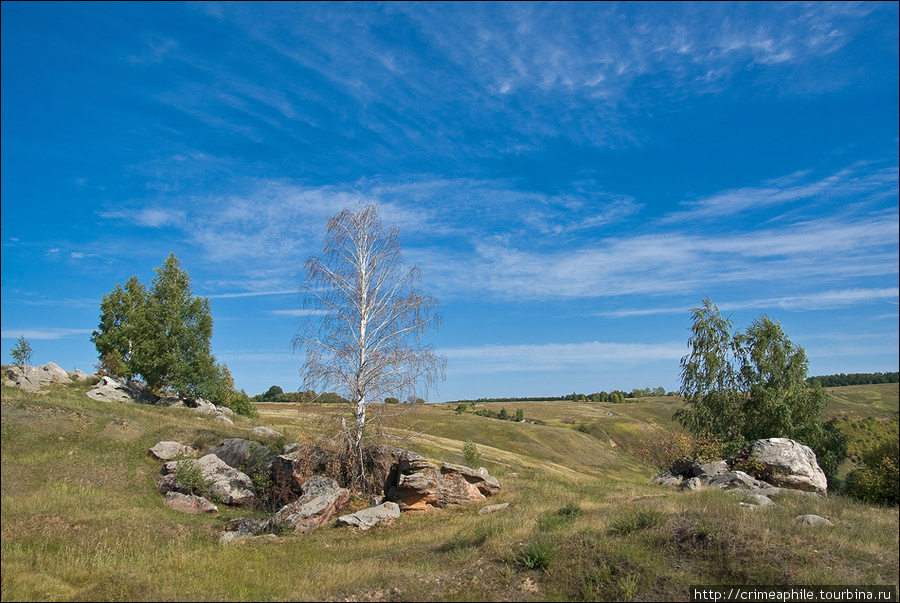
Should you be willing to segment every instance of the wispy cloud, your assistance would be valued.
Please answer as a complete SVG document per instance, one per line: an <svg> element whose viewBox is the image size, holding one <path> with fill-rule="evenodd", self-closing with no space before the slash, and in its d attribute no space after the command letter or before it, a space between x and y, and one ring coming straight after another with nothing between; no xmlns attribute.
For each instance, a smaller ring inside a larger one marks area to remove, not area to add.
<svg viewBox="0 0 900 603"><path fill-rule="evenodd" d="M247 292L225 293L214 294L206 296L212 299L219 299L242 298L266 296L293 295L297 295L297 290L276 290L274 291L251 291Z"/></svg>
<svg viewBox="0 0 900 603"><path fill-rule="evenodd" d="M715 300L716 305L723 311L754 309L768 309L777 308L794 311L829 310L856 306L865 304L886 302L896 304L900 293L899 288L849 288L811 293L804 295L762 298L753 298L737 301ZM692 306L685 305L681 306L664 306L645 308L632 308L604 311L597 314L609 318L623 318L669 314L687 315Z"/></svg>
<svg viewBox="0 0 900 603"><path fill-rule="evenodd" d="M2 330L2 338L17 338L23 335L26 339L45 340L49 340L66 339L76 337L80 337L92 333L91 329L52 328L27 328L22 330L10 329Z"/></svg>
<svg viewBox="0 0 900 603"><path fill-rule="evenodd" d="M633 344L595 341L591 342L538 344L530 345L490 345L443 349L438 352L445 355L453 371L460 374L484 374L504 372L550 371L565 368L569 369L588 366L607 366L681 359L685 352L685 343Z"/></svg>
<svg viewBox="0 0 900 603"><path fill-rule="evenodd" d="M864 165L855 165L818 180L807 180L808 172L800 173L767 182L760 186L728 190L694 201L685 201L686 210L672 213L661 219L660 223L673 223L699 219L723 218L750 211L772 212L772 206L781 206L796 202L812 201L823 204L839 200L850 199L857 204L871 199L897 195L900 172L896 166L872 170Z"/></svg>

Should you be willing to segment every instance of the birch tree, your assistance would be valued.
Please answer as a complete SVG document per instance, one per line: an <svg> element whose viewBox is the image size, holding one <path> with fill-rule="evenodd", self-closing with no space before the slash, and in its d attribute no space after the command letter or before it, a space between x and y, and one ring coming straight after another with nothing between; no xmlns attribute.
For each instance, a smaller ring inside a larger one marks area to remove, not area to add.
<svg viewBox="0 0 900 603"><path fill-rule="evenodd" d="M310 257L305 265L306 281L303 298L309 317L293 341L294 347L305 349L306 359L301 372L305 387L321 391L336 389L352 402L353 425L344 429L345 442L352 459L350 480L358 485L365 483L362 443L366 431L368 406L389 396L400 398L405 394L421 394L433 387L443 376L446 361L421 339L424 334L440 322L436 299L419 291L420 271L415 267L405 269L402 259L398 228L384 226L374 204L341 211L328 221L323 255Z"/></svg>

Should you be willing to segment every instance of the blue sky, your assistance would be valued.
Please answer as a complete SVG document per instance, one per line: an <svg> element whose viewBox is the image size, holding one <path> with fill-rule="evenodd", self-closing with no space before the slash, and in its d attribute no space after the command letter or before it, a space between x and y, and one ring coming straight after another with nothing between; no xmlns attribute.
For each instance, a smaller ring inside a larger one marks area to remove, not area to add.
<svg viewBox="0 0 900 603"><path fill-rule="evenodd" d="M145 284L171 251L191 275L195 294L210 297L214 318L213 351L251 396L275 384L295 391L303 358L289 347L303 314L298 296L305 259L321 252L327 217L359 202L377 202L385 221L399 226L405 261L422 269L422 290L438 297L444 324L429 339L447 359L446 380L429 400L555 394L661 386L675 390L690 328L689 310L708 296L742 328L766 312L808 353L811 373L898 371L898 3L454 3L348 4L314 3L2 3L2 362L21 333L31 341L35 362L91 370L97 359L89 337L98 322L100 297L135 273Z"/></svg>

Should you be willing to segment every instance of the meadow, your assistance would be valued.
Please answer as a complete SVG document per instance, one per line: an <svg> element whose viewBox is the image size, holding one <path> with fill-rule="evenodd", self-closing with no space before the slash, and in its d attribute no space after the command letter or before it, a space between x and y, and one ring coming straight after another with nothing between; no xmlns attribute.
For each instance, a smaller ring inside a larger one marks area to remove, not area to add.
<svg viewBox="0 0 900 603"><path fill-rule="evenodd" d="M648 484L655 471L626 452L637 442L660 437L677 427L670 418L681 402L677 397L647 398L628 404L529 402L478 404L479 408L523 410L526 421L520 423L455 412L456 404L376 406L383 432L391 443L443 461L463 463L463 442L474 441L486 468L501 481L503 490L484 504L511 503L506 510L478 516L479 504L405 514L390 524L365 532L327 526L308 536L288 534L219 545L218 536L227 521L249 512L220 505L219 515L195 516L172 511L154 490L161 463L146 454L160 440L176 440L204 450L229 437L248 437L250 427L263 424L284 433L287 441L320 442L335 434L336 423L347 408L336 405L258 403L259 417L225 425L183 409L98 402L85 397L87 384L56 386L46 395L25 394L14 388L2 387L2 600L590 600L681 601L693 584L799 585L804 584L898 585L898 509L866 505L838 494L781 496L774 507L753 510L740 506L741 497L724 491L674 492ZM892 418L898 409L897 385L832 388L829 416ZM802 526L794 519L806 513L830 518L833 527ZM352 505L363 508L368 501L354 498Z"/></svg>

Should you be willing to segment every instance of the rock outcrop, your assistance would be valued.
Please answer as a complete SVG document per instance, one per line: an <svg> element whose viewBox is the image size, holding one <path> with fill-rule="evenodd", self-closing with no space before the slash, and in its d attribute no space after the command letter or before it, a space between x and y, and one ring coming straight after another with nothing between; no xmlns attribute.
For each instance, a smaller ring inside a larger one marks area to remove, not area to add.
<svg viewBox="0 0 900 603"><path fill-rule="evenodd" d="M376 506L370 507L357 512L339 517L335 524L339 526L350 526L355 527L361 530L367 530L381 522L397 518L401 515L400 506L393 502L388 501Z"/></svg>
<svg viewBox="0 0 900 603"><path fill-rule="evenodd" d="M282 433L267 427L263 426L258 426L251 429L251 434L260 437L277 437L284 435Z"/></svg>
<svg viewBox="0 0 900 603"><path fill-rule="evenodd" d="M161 441L148 450L149 454L158 459L169 461L181 457L188 457L197 453L196 449L173 441Z"/></svg>
<svg viewBox="0 0 900 603"><path fill-rule="evenodd" d="M772 438L754 441L750 446L743 449L728 461L733 468L742 469L748 473L775 486L812 492L825 492L827 488L827 479L817 462L815 454L811 448L787 438Z"/></svg>
<svg viewBox="0 0 900 603"><path fill-rule="evenodd" d="M396 486L386 493L388 498L397 502L402 510L421 510L431 507L444 507L450 505L484 500L486 496L497 493L500 489L500 484L496 479L467 467L446 463L413 455L409 455L400 459L397 468L397 479Z"/></svg>
<svg viewBox="0 0 900 603"><path fill-rule="evenodd" d="M24 391L31 393L35 393L55 383L71 383L72 380L67 372L53 362L38 367L28 366L13 366L6 369L7 384L18 387Z"/></svg>
<svg viewBox="0 0 900 603"><path fill-rule="evenodd" d="M138 382L117 377L103 376L95 387L85 394L94 400L124 403L156 404L160 398L144 390Z"/></svg>
<svg viewBox="0 0 900 603"><path fill-rule="evenodd" d="M213 499L229 505L248 505L252 503L256 493L251 479L244 473L228 465L217 456L213 454L209 454L197 460L170 461L163 466L163 474L158 482L157 490L164 494L172 490L190 494L189 485L178 482L179 464L186 464L187 470L198 469L204 483L204 490Z"/></svg>
<svg viewBox="0 0 900 603"><path fill-rule="evenodd" d="M320 476L313 476L303 484L303 494L300 498L277 511L271 521L270 529L274 531L281 531L286 530L308 534L318 527L327 523L341 510L349 503L349 490L340 487L333 479Z"/></svg>
<svg viewBox="0 0 900 603"><path fill-rule="evenodd" d="M820 493L827 490L827 481L810 448L792 440L784 438L773 438L755 441L727 460L703 463L687 458L677 460L669 470L654 477L651 483L672 487L695 490L701 487L746 490L770 490L769 494L777 493L780 488Z"/></svg>
<svg viewBox="0 0 900 603"><path fill-rule="evenodd" d="M246 439L236 438L224 439L221 445L210 450L210 454L215 455L228 465L240 470L249 475L260 474L269 474L276 455L260 444Z"/></svg>
<svg viewBox="0 0 900 603"><path fill-rule="evenodd" d="M210 513L218 513L218 508L206 499L195 495L184 494L179 492L171 491L165 494L164 501L174 510L193 514Z"/></svg>

